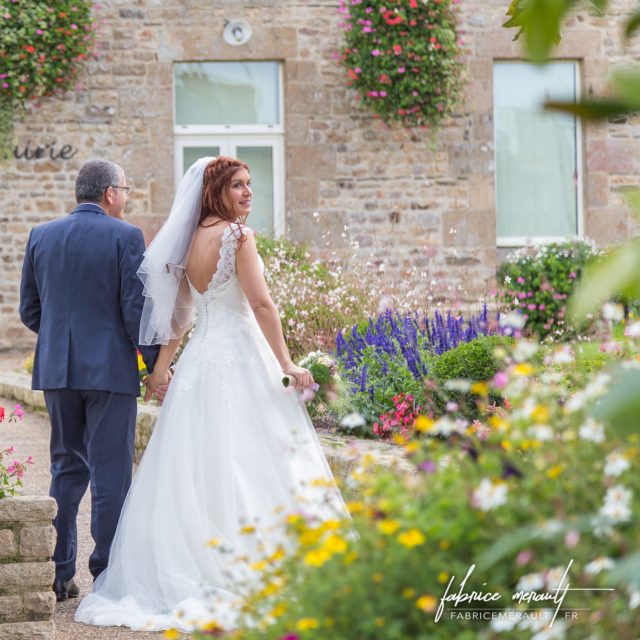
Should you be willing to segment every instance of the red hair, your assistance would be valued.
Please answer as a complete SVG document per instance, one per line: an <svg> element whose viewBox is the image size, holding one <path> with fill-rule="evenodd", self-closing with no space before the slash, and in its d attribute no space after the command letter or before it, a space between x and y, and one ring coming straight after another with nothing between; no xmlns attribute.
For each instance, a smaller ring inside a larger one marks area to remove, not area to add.
<svg viewBox="0 0 640 640"><path fill-rule="evenodd" d="M204 171L201 210L198 225L202 225L203 221L210 216L217 216L228 222L236 222L237 218L224 202L223 195L229 187L233 177L237 171L243 169L249 171L248 165L240 160L231 157L219 156L213 160L206 166ZM214 226L217 222L212 224L202 226ZM244 234L240 233L241 239L242 238Z"/></svg>

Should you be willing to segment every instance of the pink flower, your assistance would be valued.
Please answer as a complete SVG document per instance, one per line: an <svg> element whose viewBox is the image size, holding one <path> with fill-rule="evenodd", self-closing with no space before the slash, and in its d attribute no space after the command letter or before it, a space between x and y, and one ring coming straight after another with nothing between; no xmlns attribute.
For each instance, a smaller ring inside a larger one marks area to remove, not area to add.
<svg viewBox="0 0 640 640"><path fill-rule="evenodd" d="M387 95L386 91L383 90L379 92L379 96L382 97L386 97Z"/></svg>
<svg viewBox="0 0 640 640"><path fill-rule="evenodd" d="M403 67L399 67L398 69L398 73L405 73L405 68Z"/></svg>
<svg viewBox="0 0 640 640"><path fill-rule="evenodd" d="M24 468L18 461L14 461L8 468L7 466L7 472L9 476L15 476L20 480L24 475Z"/></svg>
<svg viewBox="0 0 640 640"><path fill-rule="evenodd" d="M524 284L524 282L525 282L523 278L519 276L517 279L517 283L520 284Z"/></svg>
<svg viewBox="0 0 640 640"><path fill-rule="evenodd" d="M504 371L500 371L495 374L493 381L493 385L497 388L500 389L505 388L508 383L508 376Z"/></svg>
<svg viewBox="0 0 640 640"><path fill-rule="evenodd" d="M373 49L371 52L371 55L375 57L380 56L382 52L381 51L377 49Z"/></svg>
<svg viewBox="0 0 640 640"><path fill-rule="evenodd" d="M37 29L36 32L37 35L43 35L44 33L45 32L41 29Z"/></svg>
<svg viewBox="0 0 640 640"><path fill-rule="evenodd" d="M565 545L569 548L575 548L580 540L580 533L575 530L571 530L566 533L565 539Z"/></svg>
<svg viewBox="0 0 640 640"><path fill-rule="evenodd" d="M536 310L537 306L536 304L528 304L527 307L528 310Z"/></svg>
<svg viewBox="0 0 640 640"><path fill-rule="evenodd" d="M24 417L25 413L22 408L21 405L17 404L15 405L14 414L16 418L21 419Z"/></svg>
<svg viewBox="0 0 640 640"><path fill-rule="evenodd" d="M530 550L524 550L517 554L516 561L517 566L523 566L529 563L533 557L533 552Z"/></svg>

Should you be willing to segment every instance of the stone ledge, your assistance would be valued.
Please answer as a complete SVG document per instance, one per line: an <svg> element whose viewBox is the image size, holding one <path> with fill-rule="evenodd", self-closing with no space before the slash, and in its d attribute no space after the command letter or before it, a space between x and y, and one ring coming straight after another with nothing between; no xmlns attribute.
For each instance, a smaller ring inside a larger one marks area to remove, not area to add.
<svg viewBox="0 0 640 640"><path fill-rule="evenodd" d="M358 463L358 458L364 454L372 455L381 466L409 471L414 467L405 459L401 449L393 445L376 441L319 432L318 436L332 471L337 478L345 479L349 473ZM0 372L0 396L13 398L37 409L45 409L43 392L30 390L31 375L21 372L12 371L8 372ZM155 405L139 403L138 409L134 460L139 463L156 421L159 408Z"/></svg>
<svg viewBox="0 0 640 640"><path fill-rule="evenodd" d="M57 511L57 505L53 498L46 496L16 496L5 498L0 501L0 522L19 522L23 523L40 522L40 523L51 522L55 516Z"/></svg>

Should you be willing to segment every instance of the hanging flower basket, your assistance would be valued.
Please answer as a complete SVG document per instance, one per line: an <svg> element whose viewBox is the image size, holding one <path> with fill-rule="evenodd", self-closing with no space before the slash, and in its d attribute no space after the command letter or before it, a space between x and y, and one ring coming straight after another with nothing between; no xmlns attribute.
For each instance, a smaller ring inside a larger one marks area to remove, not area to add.
<svg viewBox="0 0 640 640"><path fill-rule="evenodd" d="M45 3L40 0L0 0L0 58L3 63L0 69L0 150L6 155L11 145L14 115L23 111L29 101L43 97L57 95L75 87L79 68L85 59L92 54L95 38L94 24L92 18L93 3L82 0L61 0Z"/></svg>
<svg viewBox="0 0 640 640"><path fill-rule="evenodd" d="M456 28L456 5L459 0L341 0L339 10L345 35L345 43L341 50L340 61L349 76L349 85L357 90L364 106L370 109L387 124L398 122L405 127L420 127L437 128L444 118L452 113L459 101L463 79L462 49Z"/></svg>

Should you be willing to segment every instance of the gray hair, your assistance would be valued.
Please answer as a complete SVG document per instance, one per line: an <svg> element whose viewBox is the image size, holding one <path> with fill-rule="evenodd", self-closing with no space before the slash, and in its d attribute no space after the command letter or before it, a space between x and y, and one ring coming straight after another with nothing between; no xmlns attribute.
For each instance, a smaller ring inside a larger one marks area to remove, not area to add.
<svg viewBox="0 0 640 640"><path fill-rule="evenodd" d="M83 165L78 174L75 185L76 203L89 202L99 203L102 199L105 191L109 186L117 186L124 173L123 169L115 163L107 160L92 160Z"/></svg>

